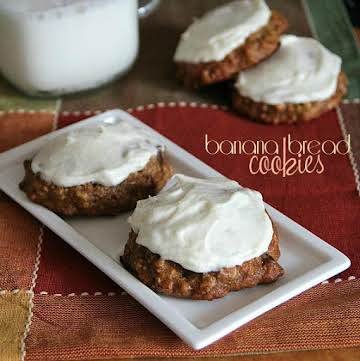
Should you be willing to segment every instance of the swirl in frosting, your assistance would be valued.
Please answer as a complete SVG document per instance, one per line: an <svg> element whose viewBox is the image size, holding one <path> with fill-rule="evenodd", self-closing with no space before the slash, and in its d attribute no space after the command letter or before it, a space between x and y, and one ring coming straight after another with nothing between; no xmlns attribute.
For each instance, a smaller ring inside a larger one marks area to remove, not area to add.
<svg viewBox="0 0 360 361"><path fill-rule="evenodd" d="M281 45L279 49L272 57L252 68L244 71L239 74L235 87L242 96L248 97L257 102L263 102L268 104L299 103L324 100L330 98L335 92L337 87L338 77L341 70L341 58L327 50L321 43L314 39L289 35L285 35L281 37Z"/></svg>
<svg viewBox="0 0 360 361"><path fill-rule="evenodd" d="M157 155L162 146L157 142L144 130L125 121L121 121L114 124L104 124L82 128L57 137L45 145L35 156L32 161L32 172L40 174L41 178L58 186L66 187L75 186L91 182L107 186L114 186L119 184L123 181L132 173L142 170L146 165L152 156Z"/></svg>
<svg viewBox="0 0 360 361"><path fill-rule="evenodd" d="M129 219L130 226L137 234L137 243L147 248L152 252L161 256L161 258L175 262L188 270L201 273L219 270L224 267L231 267L239 265L266 252L273 237L273 229L271 220L265 211L262 196L259 192L246 188L241 187L237 182L222 178L200 179L178 174L173 176L166 186L157 196L138 201L136 209Z"/></svg>
<svg viewBox="0 0 360 361"><path fill-rule="evenodd" d="M193 63L197 63L213 61L221 61L232 51L236 48L244 44L247 37L257 31L268 23L271 16L271 12L264 0L237 0L210 11L195 21L182 35L174 57L174 61L181 61Z"/></svg>

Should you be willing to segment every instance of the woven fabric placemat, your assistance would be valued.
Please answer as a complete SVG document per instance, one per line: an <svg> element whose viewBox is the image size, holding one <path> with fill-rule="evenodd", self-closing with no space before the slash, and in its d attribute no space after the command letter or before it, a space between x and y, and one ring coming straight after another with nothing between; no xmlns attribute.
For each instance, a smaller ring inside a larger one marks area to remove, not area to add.
<svg viewBox="0 0 360 361"><path fill-rule="evenodd" d="M1 300L0 323L4 325L0 335L4 352L14 352L17 346L23 353L26 345L26 360L38 360L41 356L49 360L81 360L152 356L173 357L212 355L226 355L275 351L335 348L360 345L359 329L360 271L360 246L358 240L360 229L358 218L360 206L353 169L348 155L331 155L322 157L325 169L323 174L305 174L284 178L270 174L262 176L251 175L248 170L249 157L245 155L209 155L204 149L204 133L212 139L236 139L243 140L272 139L279 142L289 133L297 140L331 140L335 142L343 139L343 124L337 111L330 112L314 122L300 127L269 127L251 122L216 106L189 104L161 103L132 110L133 114L228 177L235 179L244 185L260 190L268 202L348 255L352 261L351 268L326 284L320 285L251 322L215 344L201 351L193 351L128 295L81 256L5 196L1 197L0 208L1 217L0 230L2 245L0 250ZM61 113L57 120L58 128L86 118L89 114ZM25 120L29 115L20 114Z"/></svg>

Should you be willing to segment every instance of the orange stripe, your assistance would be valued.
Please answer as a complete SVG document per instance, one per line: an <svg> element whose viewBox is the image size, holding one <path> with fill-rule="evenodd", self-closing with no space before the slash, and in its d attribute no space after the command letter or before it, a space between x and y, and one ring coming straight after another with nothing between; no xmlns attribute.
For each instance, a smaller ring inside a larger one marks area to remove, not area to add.
<svg viewBox="0 0 360 361"><path fill-rule="evenodd" d="M38 360L42 358L49 360L93 360L101 358L154 357L217 356L234 354L334 348L360 346L360 280L353 280L319 286L278 307L241 328L204 350L196 352L187 346L167 328L129 296L61 296L36 295L34 299L34 314L31 332L27 340L27 360Z"/></svg>
<svg viewBox="0 0 360 361"><path fill-rule="evenodd" d="M27 289L30 287L32 274L34 266L39 236L39 223L32 216L19 206L9 200L0 200L0 284L0 289L6 289L10 290L17 289Z"/></svg>
<svg viewBox="0 0 360 361"><path fill-rule="evenodd" d="M42 113L38 112L33 114L27 113L24 114L20 113L5 113L0 116L0 152L2 152L29 141L49 132L52 131L54 115L53 113Z"/></svg>

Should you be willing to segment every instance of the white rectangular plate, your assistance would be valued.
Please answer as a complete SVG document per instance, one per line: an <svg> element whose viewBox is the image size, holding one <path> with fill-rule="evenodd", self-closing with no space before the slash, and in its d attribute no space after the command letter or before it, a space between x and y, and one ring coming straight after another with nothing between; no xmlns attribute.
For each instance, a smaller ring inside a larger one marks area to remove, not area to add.
<svg viewBox="0 0 360 361"><path fill-rule="evenodd" d="M344 270L350 266L350 260L343 254L269 205L265 206L278 228L281 244L282 255L280 261L285 270L285 275L275 283L233 293L224 298L212 302L177 299L156 294L125 270L119 262L119 257L127 240L129 228L126 221L128 213L115 217L106 217L63 219L43 207L30 202L17 186L24 176L22 161L32 157L37 150L50 139L76 128L103 122L108 123L126 121L147 129L166 146L167 156L177 172L199 177L222 177L219 173L150 128L126 112L119 110L113 110L44 136L0 155L0 188L23 207L37 218L95 265L165 324L182 339L195 349L200 349L212 343L258 316L306 290Z"/></svg>

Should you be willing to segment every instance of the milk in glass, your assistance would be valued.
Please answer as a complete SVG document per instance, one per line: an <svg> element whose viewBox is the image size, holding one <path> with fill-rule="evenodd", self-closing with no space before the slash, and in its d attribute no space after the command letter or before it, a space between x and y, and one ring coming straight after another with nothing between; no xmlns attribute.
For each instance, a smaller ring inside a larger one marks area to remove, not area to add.
<svg viewBox="0 0 360 361"><path fill-rule="evenodd" d="M138 49L138 27L137 0L0 0L0 70L3 76L20 89L29 94L42 95L54 95L94 88L126 72L132 65L136 57Z"/></svg>

